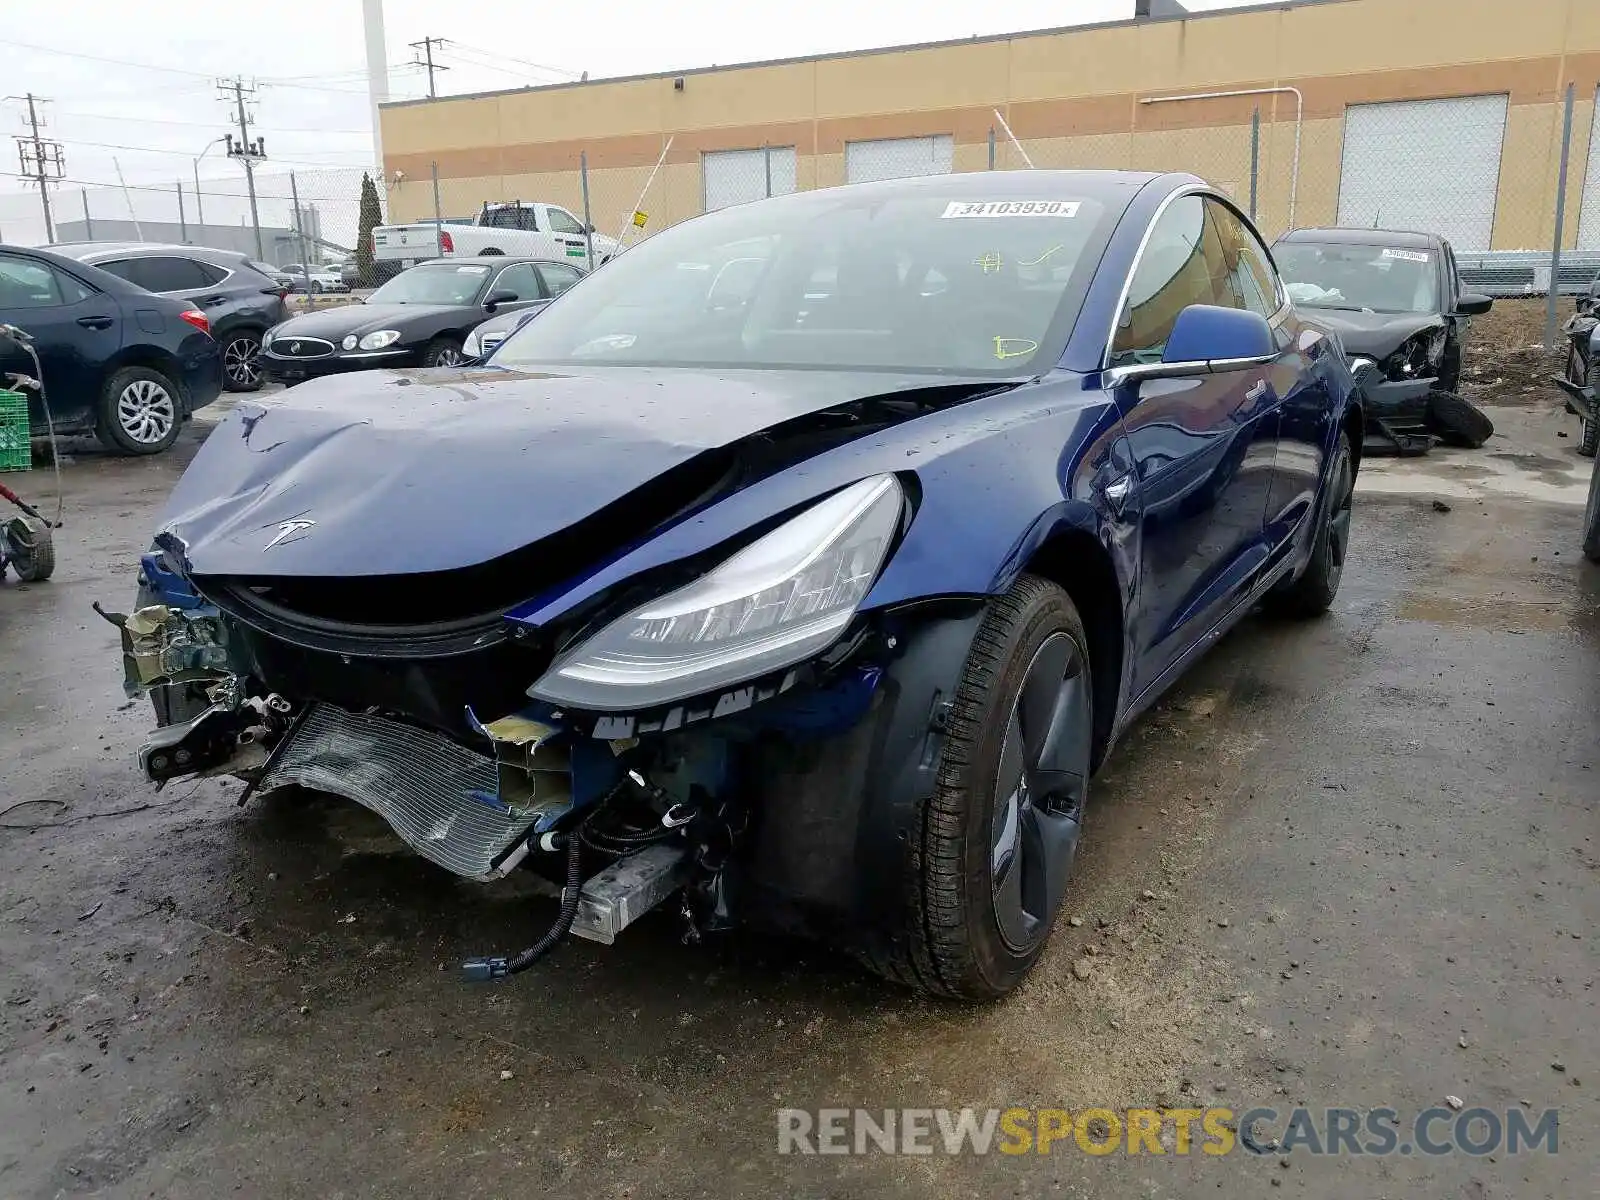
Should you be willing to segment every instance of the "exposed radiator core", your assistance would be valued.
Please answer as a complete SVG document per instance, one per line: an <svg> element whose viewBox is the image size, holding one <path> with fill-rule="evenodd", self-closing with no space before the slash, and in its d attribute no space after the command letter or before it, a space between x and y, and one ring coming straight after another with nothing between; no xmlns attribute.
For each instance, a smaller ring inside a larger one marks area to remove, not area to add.
<svg viewBox="0 0 1600 1200"><path fill-rule="evenodd" d="M298 725L259 786L264 791L293 784L349 798L379 814L418 853L454 873L483 882L504 876L526 853L523 840L551 803L566 807L569 795L553 796L537 806L511 808L498 799L496 762L431 731L381 717L354 713L318 702Z"/></svg>

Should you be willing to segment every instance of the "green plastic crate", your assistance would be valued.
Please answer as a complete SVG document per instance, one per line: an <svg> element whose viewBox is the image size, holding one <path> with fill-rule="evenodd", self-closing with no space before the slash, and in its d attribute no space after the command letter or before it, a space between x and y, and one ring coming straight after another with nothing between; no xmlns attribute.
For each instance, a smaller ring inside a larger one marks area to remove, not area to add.
<svg viewBox="0 0 1600 1200"><path fill-rule="evenodd" d="M22 471L31 469L30 427L27 397L20 393L0 389L0 471Z"/></svg>

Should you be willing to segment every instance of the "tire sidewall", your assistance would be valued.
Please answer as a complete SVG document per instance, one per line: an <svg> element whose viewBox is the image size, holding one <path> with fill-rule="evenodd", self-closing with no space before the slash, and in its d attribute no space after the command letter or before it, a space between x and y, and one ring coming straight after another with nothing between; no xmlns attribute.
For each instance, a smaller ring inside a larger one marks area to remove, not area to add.
<svg viewBox="0 0 1600 1200"><path fill-rule="evenodd" d="M1048 584L1031 597L1021 621L1008 631L1001 670L990 677L977 711L977 736L963 747L965 762L952 765L948 742L939 775L941 788L958 788L965 796L965 820L962 839L965 943L970 949L972 964L986 991L997 996L1012 989L1031 968L1047 944L1058 913L1051 913L1032 944L1019 952L1008 945L1001 933L992 903L991 856L997 808L995 789L1007 723L1036 650L1051 636L1060 632L1072 637L1081 660L1089 693L1093 694L1087 638L1080 617L1065 591ZM971 658L963 674L963 693L975 681Z"/></svg>
<svg viewBox="0 0 1600 1200"><path fill-rule="evenodd" d="M255 382L248 384L238 384L228 377L226 364L227 352L236 342L247 341L254 344L255 354L258 360L261 349L261 333L252 329L234 331L228 335L222 349L224 364L224 386L226 391L238 393L247 393L259 390L264 382L259 364L256 369Z"/></svg>
<svg viewBox="0 0 1600 1200"><path fill-rule="evenodd" d="M1585 513L1582 547L1584 554L1591 562L1600 563L1600 457L1597 457L1592 471Z"/></svg>
<svg viewBox="0 0 1600 1200"><path fill-rule="evenodd" d="M135 366L120 368L111 374L102 389L96 431L97 437L107 448L124 455L139 456L161 453L175 444L182 429L184 408L183 395L177 384L168 376L155 369ZM128 435L117 416L117 404L122 393L129 385L141 379L148 379L161 385L173 400L174 419L171 427L161 441L153 443L138 442Z"/></svg>
<svg viewBox="0 0 1600 1200"><path fill-rule="evenodd" d="M443 349L448 348L453 350L459 355L463 355L463 342L447 336L442 336L434 339L430 342L424 352L424 365L428 367L437 367L441 365L438 361L438 355Z"/></svg>

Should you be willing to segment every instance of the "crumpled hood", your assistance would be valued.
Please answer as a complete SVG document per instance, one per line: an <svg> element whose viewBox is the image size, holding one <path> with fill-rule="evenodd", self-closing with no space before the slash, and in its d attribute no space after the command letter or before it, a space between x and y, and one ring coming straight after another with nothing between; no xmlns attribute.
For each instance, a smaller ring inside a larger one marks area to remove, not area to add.
<svg viewBox="0 0 1600 1200"><path fill-rule="evenodd" d="M1353 310L1339 310L1308 307L1302 310L1315 321L1339 333L1347 353L1382 359L1390 354L1412 335L1425 329L1444 328L1445 321L1437 314L1398 314Z"/></svg>
<svg viewBox="0 0 1600 1200"><path fill-rule="evenodd" d="M352 304L296 315L274 328L274 340L291 339L296 336L315 337L337 342L347 334L363 335L380 329L395 328L404 329L414 322L426 322L438 318L452 318L475 306L406 304Z"/></svg>
<svg viewBox="0 0 1600 1200"><path fill-rule="evenodd" d="M678 464L787 420L858 398L948 380L918 376L797 371L712 373L612 368L569 374L484 370L372 371L315 380L277 397L243 403L220 422L177 485L160 526L183 540L191 571L198 575L327 577L427 573L476 565L532 544L598 511ZM617 548L596 546L597 561Z"/></svg>

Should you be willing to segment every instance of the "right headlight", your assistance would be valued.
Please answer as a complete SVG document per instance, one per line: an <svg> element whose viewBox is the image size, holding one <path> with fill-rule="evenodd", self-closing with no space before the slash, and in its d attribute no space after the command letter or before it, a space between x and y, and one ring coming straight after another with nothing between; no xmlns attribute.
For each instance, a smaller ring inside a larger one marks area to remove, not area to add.
<svg viewBox="0 0 1600 1200"><path fill-rule="evenodd" d="M558 656L527 694L548 703L593 711L615 711L654 707L770 673L801 662L829 646L847 626L876 579L892 544L904 507L902 488L892 475L880 475L854 484L818 503L751 544L690 585L634 609Z"/></svg>
<svg viewBox="0 0 1600 1200"><path fill-rule="evenodd" d="M481 345L478 332L474 330L468 334L463 345L463 353L466 357L475 359L481 356Z"/></svg>

